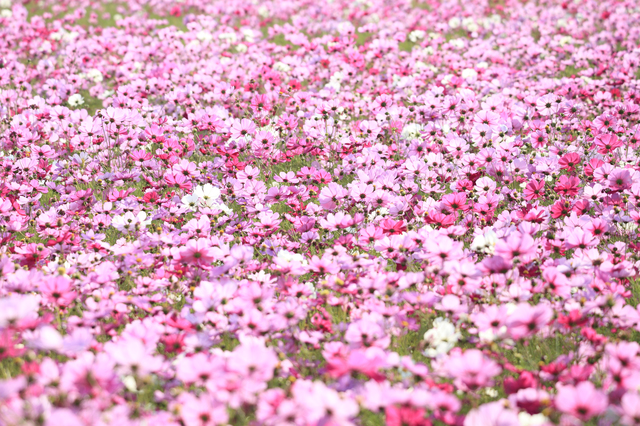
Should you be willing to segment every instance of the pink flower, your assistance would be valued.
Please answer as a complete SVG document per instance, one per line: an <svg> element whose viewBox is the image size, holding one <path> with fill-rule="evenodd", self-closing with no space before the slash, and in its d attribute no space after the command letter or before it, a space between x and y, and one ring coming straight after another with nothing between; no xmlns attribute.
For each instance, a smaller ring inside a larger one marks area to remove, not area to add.
<svg viewBox="0 0 640 426"><path fill-rule="evenodd" d="M554 114L559 110L560 104L557 97L553 94L548 94L539 98L536 102L536 107L540 114L544 116L548 116Z"/></svg>
<svg viewBox="0 0 640 426"><path fill-rule="evenodd" d="M346 426L352 424L350 420L358 414L359 410L358 404L352 399L345 395L327 387L324 383L317 381L313 382L306 380L299 380L294 383L291 390L294 399L298 406L296 412L300 419L296 424L326 424Z"/></svg>
<svg viewBox="0 0 640 426"><path fill-rule="evenodd" d="M598 244L599 240L581 228L574 228L571 232L567 239L565 244L568 249L575 248L586 249L594 247Z"/></svg>
<svg viewBox="0 0 640 426"><path fill-rule="evenodd" d="M631 173L628 169L614 169L609 176L608 180L609 188L620 191L631 188L633 182L632 178Z"/></svg>
<svg viewBox="0 0 640 426"><path fill-rule="evenodd" d="M29 267L33 267L36 263L42 260L47 258L51 251L43 246L42 244L30 243L24 246L20 247L16 247L15 252L18 254L22 255L24 263Z"/></svg>
<svg viewBox="0 0 640 426"><path fill-rule="evenodd" d="M621 419L622 423L626 425L637 425L640 420L640 395L636 392L631 391L626 393L622 396L621 403L622 418Z"/></svg>
<svg viewBox="0 0 640 426"><path fill-rule="evenodd" d="M81 420L73 411L67 408L55 408L49 415L45 423L45 426L56 426L60 425L71 426L84 426L87 424Z"/></svg>
<svg viewBox="0 0 640 426"><path fill-rule="evenodd" d="M361 347L368 347L375 346L385 348L389 345L390 337L386 335L383 328L377 323L369 320L361 319L350 324L348 327L344 337L346 341L350 343L352 347L356 348Z"/></svg>
<svg viewBox="0 0 640 426"><path fill-rule="evenodd" d="M323 228L328 230L333 231L337 229L343 229L354 225L354 220L350 215L340 211L336 213L329 213L326 219L320 219L319 223Z"/></svg>
<svg viewBox="0 0 640 426"><path fill-rule="evenodd" d="M50 278L39 285L39 290L45 297L48 302L58 306L65 307L71 304L76 297L77 293L74 289L73 283L70 279L63 276L56 276Z"/></svg>
<svg viewBox="0 0 640 426"><path fill-rule="evenodd" d="M464 426L520 426L521 424L516 412L508 408L506 408L504 403L500 401L496 401L482 405L478 408L471 411L467 415L464 420Z"/></svg>
<svg viewBox="0 0 640 426"><path fill-rule="evenodd" d="M181 394L179 399L180 403L180 416L185 426L212 426L228 423L228 414L225 405L218 401L211 395L205 392L198 396L195 396L187 392Z"/></svg>
<svg viewBox="0 0 640 426"><path fill-rule="evenodd" d="M470 390L476 390L482 387L491 386L493 383L492 378L498 375L502 370L500 366L494 361L484 356L482 352L476 349L472 349L464 352L458 351L452 352L444 365L449 375L461 386Z"/></svg>
<svg viewBox="0 0 640 426"><path fill-rule="evenodd" d="M528 234L522 234L518 232L514 232L505 239L498 240L495 247L495 253L508 261L517 259L524 263L527 263L535 258L537 249L536 243L532 236Z"/></svg>
<svg viewBox="0 0 640 426"><path fill-rule="evenodd" d="M623 143L616 135L608 134L601 134L596 137L595 142L597 147L600 154L606 154L610 152L623 145Z"/></svg>
<svg viewBox="0 0 640 426"><path fill-rule="evenodd" d="M255 132L256 128L255 124L251 120L243 118L243 119L237 121L232 125L231 130L231 134L232 138L236 139L243 138L248 136L252 136Z"/></svg>
<svg viewBox="0 0 640 426"><path fill-rule="evenodd" d="M314 255L309 262L309 268L314 271L320 273L336 274L340 271L340 267L331 260L324 257L321 259Z"/></svg>
<svg viewBox="0 0 640 426"><path fill-rule="evenodd" d="M374 243L378 240L384 239L384 233L382 228L377 227L373 225L370 225L365 228L360 230L358 243L362 246L367 246Z"/></svg>
<svg viewBox="0 0 640 426"><path fill-rule="evenodd" d="M207 238L190 239L185 246L181 248L179 252L180 256L180 260L192 265L207 269L211 267L211 264L215 258L215 252L213 248L211 248L210 242Z"/></svg>
<svg viewBox="0 0 640 426"><path fill-rule="evenodd" d="M162 358L158 356L153 355L153 350L144 344L141 339L133 338L123 339L116 342L108 342L105 346L105 352L110 355L116 364L120 365L125 372L135 375L144 376L157 371L162 367Z"/></svg>
<svg viewBox="0 0 640 426"><path fill-rule="evenodd" d="M319 195L318 200L323 208L327 210L332 210L336 208L338 203L348 194L346 190L338 183L332 182L329 185L322 189Z"/></svg>
<svg viewBox="0 0 640 426"><path fill-rule="evenodd" d="M279 362L275 352L272 348L266 347L262 339L250 337L243 337L239 346L236 347L228 361L227 368L232 371L238 374L245 380L252 380L259 382L266 383L274 377L274 370Z"/></svg>
<svg viewBox="0 0 640 426"><path fill-rule="evenodd" d="M180 172L167 172L164 177L167 185L171 187L182 189L187 191L191 189L193 185L191 181L185 175Z"/></svg>
<svg viewBox="0 0 640 426"><path fill-rule="evenodd" d="M508 317L507 322L508 333L515 339L526 337L534 334L549 323L553 317L553 311L549 306L542 304L536 306L532 306L526 303L520 303Z"/></svg>
<svg viewBox="0 0 640 426"><path fill-rule="evenodd" d="M570 385L560 387L554 402L556 408L561 412L572 415L583 421L586 421L593 417L603 413L607 406L607 398L604 393L596 389L594 385L588 381L583 381L574 387Z"/></svg>

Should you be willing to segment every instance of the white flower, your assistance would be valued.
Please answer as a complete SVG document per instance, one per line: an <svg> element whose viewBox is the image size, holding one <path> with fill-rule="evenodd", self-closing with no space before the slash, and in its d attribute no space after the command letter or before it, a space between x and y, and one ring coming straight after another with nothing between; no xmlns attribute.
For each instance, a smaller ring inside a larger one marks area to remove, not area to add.
<svg viewBox="0 0 640 426"><path fill-rule="evenodd" d="M76 38L79 34L78 32L74 31L66 33L63 36L63 40L69 42Z"/></svg>
<svg viewBox="0 0 640 426"><path fill-rule="evenodd" d="M477 78L478 73L473 69L471 68L467 68L463 70L461 74L462 78L468 81L475 81Z"/></svg>
<svg viewBox="0 0 640 426"><path fill-rule="evenodd" d="M415 139L419 137L422 129L421 125L417 123L410 123L405 126L404 126L402 131L402 135L401 135L403 139Z"/></svg>
<svg viewBox="0 0 640 426"><path fill-rule="evenodd" d="M462 26L468 30L468 31L473 32L477 31L479 28L478 24L474 21L474 19L469 17L462 20Z"/></svg>
<svg viewBox="0 0 640 426"><path fill-rule="evenodd" d="M234 33L230 33L222 33L218 35L218 38L222 40L230 40L231 42L235 42L237 39L237 35Z"/></svg>
<svg viewBox="0 0 640 426"><path fill-rule="evenodd" d="M213 39L213 35L209 32L205 30L201 30L201 31L197 33L196 38L201 41L203 42L210 41Z"/></svg>
<svg viewBox="0 0 640 426"><path fill-rule="evenodd" d="M449 44L453 47L460 49L464 47L464 41L461 39L453 39L449 41Z"/></svg>
<svg viewBox="0 0 640 426"><path fill-rule="evenodd" d="M287 64L280 61L279 61L274 64L274 70L282 72L287 72L291 70L291 67Z"/></svg>
<svg viewBox="0 0 640 426"><path fill-rule="evenodd" d="M367 218L369 222L373 221L379 218L384 218L389 212L389 210L385 207L380 207L368 214Z"/></svg>
<svg viewBox="0 0 640 426"><path fill-rule="evenodd" d="M490 343L494 341L498 338L505 335L507 331L507 330L506 326L504 326L499 329L497 334L490 328L486 330L479 332L478 335L479 338L482 343Z"/></svg>
<svg viewBox="0 0 640 426"><path fill-rule="evenodd" d="M84 100L81 94L74 94L70 96L68 100L68 104L73 107L75 107L84 104Z"/></svg>
<svg viewBox="0 0 640 426"><path fill-rule="evenodd" d="M484 393L488 396L492 398L496 398L498 395L498 391L492 388L485 388L484 391Z"/></svg>
<svg viewBox="0 0 640 426"><path fill-rule="evenodd" d="M197 209L197 208L201 203L201 199L198 197L192 194L188 195L185 195L181 200L184 206L189 209L193 211Z"/></svg>
<svg viewBox="0 0 640 426"><path fill-rule="evenodd" d="M491 230L489 230L484 233L486 234L476 236L473 241L471 245L471 249L477 252L482 252L488 254L494 254L495 246L497 242L497 235Z"/></svg>
<svg viewBox="0 0 640 426"><path fill-rule="evenodd" d="M561 38L559 43L560 43L561 46L568 44L573 44L574 39L570 36L565 36Z"/></svg>
<svg viewBox="0 0 640 426"><path fill-rule="evenodd" d="M264 283L270 283L272 278L270 274L267 273L263 270L258 271L258 272L247 275L247 279L248 278L252 280Z"/></svg>
<svg viewBox="0 0 640 426"><path fill-rule="evenodd" d="M258 14L263 18L265 18L269 16L269 9L264 5L262 5L258 10Z"/></svg>
<svg viewBox="0 0 640 426"><path fill-rule="evenodd" d="M209 207L208 205L209 208L223 211L225 214L229 215L233 213L233 212L229 207L222 203L212 203Z"/></svg>
<svg viewBox="0 0 640 426"><path fill-rule="evenodd" d="M143 211L140 211L137 215L136 217L142 228L147 228L145 227L152 223L152 219L147 219L147 213Z"/></svg>
<svg viewBox="0 0 640 426"><path fill-rule="evenodd" d="M278 252L277 257L279 259L284 261L288 263L295 262L305 265L307 263L302 255L298 253L294 253L283 249Z"/></svg>
<svg viewBox="0 0 640 426"><path fill-rule="evenodd" d="M122 378L122 381L125 387L131 392L135 392L137 391L137 387L136 380L132 375L127 375Z"/></svg>
<svg viewBox="0 0 640 426"><path fill-rule="evenodd" d="M476 183L474 187L474 191L479 195L484 195L491 192L495 190L497 186L494 180L493 180L487 176L484 176L476 181Z"/></svg>
<svg viewBox="0 0 640 426"><path fill-rule="evenodd" d="M439 317L434 320L433 327L425 333L424 338L429 345L424 354L429 357L436 357L439 355L448 353L456 344L461 337L461 334L457 331L455 327L448 319Z"/></svg>
<svg viewBox="0 0 640 426"><path fill-rule="evenodd" d="M103 75L101 71L97 69L92 69L87 72L87 77L91 79L95 82L98 83L103 81Z"/></svg>
<svg viewBox="0 0 640 426"><path fill-rule="evenodd" d="M521 426L536 426L546 424L549 422L549 419L541 413L533 415L529 414L523 411L518 414L518 419Z"/></svg>
<svg viewBox="0 0 640 426"><path fill-rule="evenodd" d="M330 77L330 80L327 86L336 90L340 90L342 80L344 79L344 74L339 71L335 73Z"/></svg>
<svg viewBox="0 0 640 426"><path fill-rule="evenodd" d="M97 212L108 212L112 210L113 208L113 203L111 202L107 202L101 203L99 202L94 205L94 210Z"/></svg>
<svg viewBox="0 0 640 426"><path fill-rule="evenodd" d="M424 39L426 32L421 30L415 30L411 32L408 37L411 42L415 43L419 40Z"/></svg>
<svg viewBox="0 0 640 426"><path fill-rule="evenodd" d="M248 43L254 43L255 39L257 35L252 29L248 28L243 28L241 31L245 39Z"/></svg>
<svg viewBox="0 0 640 426"><path fill-rule="evenodd" d="M232 210L219 200L222 191L210 184L206 184L203 186L197 186L191 195L183 197L183 203L188 204L190 209L193 201L193 197L197 198L199 207L223 211L227 214L231 214Z"/></svg>
<svg viewBox="0 0 640 426"><path fill-rule="evenodd" d="M634 232L638 227L638 225L634 222L625 222L627 223L621 222L623 223L617 223L616 225L620 231L625 232Z"/></svg>
<svg viewBox="0 0 640 426"><path fill-rule="evenodd" d="M139 229L144 229L147 225L151 223L151 219L147 219L147 215L144 211L140 211L136 216L132 212L128 212L123 215L115 216L112 221L112 225L121 232L128 233L134 230Z"/></svg>
<svg viewBox="0 0 640 426"><path fill-rule="evenodd" d="M208 183L203 186L201 185L196 187L193 192L192 195L202 200L206 204L214 201L220 198L221 193L219 189Z"/></svg>
<svg viewBox="0 0 640 426"><path fill-rule="evenodd" d="M310 289L312 293L313 294L309 297L312 299L318 298L317 297L317 291L313 283L309 282L305 282L304 285Z"/></svg>
<svg viewBox="0 0 640 426"><path fill-rule="evenodd" d="M50 35L50 39L58 41L59 40L61 40L66 33L67 32L63 29L61 28L55 32ZM2 7L1 4L0 7Z"/></svg>

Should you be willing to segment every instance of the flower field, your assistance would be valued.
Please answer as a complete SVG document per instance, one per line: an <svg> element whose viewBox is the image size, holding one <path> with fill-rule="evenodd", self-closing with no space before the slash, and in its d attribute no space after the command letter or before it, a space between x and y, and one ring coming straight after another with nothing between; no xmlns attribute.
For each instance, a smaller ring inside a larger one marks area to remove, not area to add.
<svg viewBox="0 0 640 426"><path fill-rule="evenodd" d="M305 426L450 426L640 425L640 54L640 4L634 0L217 0L39 1L0 0L0 425L87 426L93 425L186 426L226 425Z"/></svg>

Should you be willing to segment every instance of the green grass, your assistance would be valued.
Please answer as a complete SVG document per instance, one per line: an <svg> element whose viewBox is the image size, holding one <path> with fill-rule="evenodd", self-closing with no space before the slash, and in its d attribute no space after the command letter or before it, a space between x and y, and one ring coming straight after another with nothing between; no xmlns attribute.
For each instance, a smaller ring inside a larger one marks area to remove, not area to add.
<svg viewBox="0 0 640 426"><path fill-rule="evenodd" d="M416 9L420 9L430 11L432 10L431 6L424 1L420 0L413 0L411 6L412 8Z"/></svg>
<svg viewBox="0 0 640 426"><path fill-rule="evenodd" d="M385 419L385 415L382 413L376 413L365 409L361 409L360 412L359 417L361 421L362 426L383 426L386 424Z"/></svg>
<svg viewBox="0 0 640 426"><path fill-rule="evenodd" d="M533 28L531 32L531 36L532 36L535 42L537 42L539 41L541 37L541 33L539 29L537 28Z"/></svg>
<svg viewBox="0 0 640 426"><path fill-rule="evenodd" d="M115 18L118 14L123 17L130 16L134 13L128 6L126 2L117 2L110 1L95 3L89 7L84 9L84 15L73 23L84 28L93 27L105 28L117 25ZM164 16L153 12L150 7L146 7L140 12L135 12L152 20L161 20L166 22L159 27L174 26L183 31L187 30L182 17L168 15ZM43 6L37 1L31 1L25 5L30 16L41 16L46 13L52 13L52 8ZM98 16L95 24L90 23L90 16L93 12ZM70 16L74 10L65 10L61 15ZM52 21L60 17L55 15L48 21ZM110 15L107 18L106 14Z"/></svg>
<svg viewBox="0 0 640 426"><path fill-rule="evenodd" d="M444 34L445 40L449 41L460 38L468 38L468 31L461 27L454 30L448 32Z"/></svg>
<svg viewBox="0 0 640 426"><path fill-rule="evenodd" d="M279 46L289 46L295 50L297 50L300 46L296 45L285 39L285 36L282 34L276 34L271 40L273 43Z"/></svg>
<svg viewBox="0 0 640 426"><path fill-rule="evenodd" d="M368 32L358 32L357 35L356 46L361 46L368 42L371 38L372 37L372 33Z"/></svg>
<svg viewBox="0 0 640 426"><path fill-rule="evenodd" d="M578 77L580 72L584 70L584 68L577 68L573 65L568 65L570 66L565 67L565 69L559 72L557 75L558 78L569 77L574 76Z"/></svg>
<svg viewBox="0 0 640 426"><path fill-rule="evenodd" d="M88 90L82 90L78 93L83 96L84 103L75 109L86 109L90 116L95 115L96 111L103 108L103 102L99 98L91 96Z"/></svg>
<svg viewBox="0 0 640 426"><path fill-rule="evenodd" d="M411 42L413 41L406 40L406 41L399 43L399 50L401 51L410 52L416 44L417 43Z"/></svg>

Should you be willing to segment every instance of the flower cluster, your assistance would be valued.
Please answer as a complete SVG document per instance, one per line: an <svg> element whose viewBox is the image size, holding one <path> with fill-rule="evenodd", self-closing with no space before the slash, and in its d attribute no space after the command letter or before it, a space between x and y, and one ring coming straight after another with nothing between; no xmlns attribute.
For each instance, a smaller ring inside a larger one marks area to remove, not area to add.
<svg viewBox="0 0 640 426"><path fill-rule="evenodd" d="M638 424L640 419L640 249L640 7L634 0L453 0L213 1L119 0L112 2L0 0L0 425L183 425L345 426L350 425L517 425Z"/></svg>

